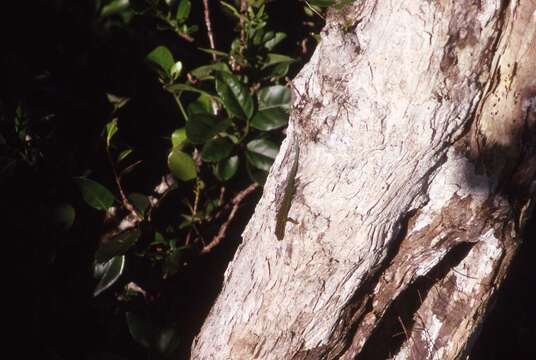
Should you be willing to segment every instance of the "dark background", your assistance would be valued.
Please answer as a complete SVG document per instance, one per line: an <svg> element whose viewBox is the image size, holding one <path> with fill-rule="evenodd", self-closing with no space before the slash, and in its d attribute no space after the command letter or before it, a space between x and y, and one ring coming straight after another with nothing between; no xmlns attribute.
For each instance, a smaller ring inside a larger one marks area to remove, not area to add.
<svg viewBox="0 0 536 360"><path fill-rule="evenodd" d="M176 127L175 106L169 95L163 92L143 61L146 54L156 46L164 43L187 64L208 63L207 56L195 50L194 45L179 41L173 33L155 33L153 24L148 19L136 21L128 32L99 25L93 1L52 1L39 0L30 2L6 1L1 12L0 103L0 131L7 139L13 131L11 120L18 104L23 103L33 119L53 114L50 119L32 125L43 137L36 146L45 158L34 165L20 164L11 172L3 173L0 182L4 211L4 256L10 260L10 279L3 290L4 297L11 299L15 317L13 334L23 344L14 356L22 359L38 353L40 358L67 359L147 359L144 349L129 336L122 312L92 297L95 281L92 274L92 261L103 217L84 207L70 179L90 168L100 182L112 184L99 139L110 109L105 94L109 92L132 98L132 105L122 119L122 128L129 143L134 144L148 166L128 185L141 190L153 187L167 165L160 155L164 150L161 142L150 140L172 131ZM472 353L473 359L534 359L536 355L532 341L536 341L536 316L532 291L536 289L535 244L536 225L532 223L510 273L484 326ZM191 340L198 331L221 284L223 273L238 244L239 236L255 205L258 195L247 202L226 243L210 255L192 260L191 265L165 286L162 298L155 300L156 316L173 316L182 326L182 342L178 358L187 358ZM299 53L296 43L308 30L303 25L302 5L296 1L276 1L269 6L273 28L290 34L286 47L279 52L295 56ZM60 198L75 201L80 214L69 234L60 234L49 227L46 220L49 206ZM233 36L228 19L220 12L216 2L210 1L217 47L227 48ZM193 22L202 25L201 1L193 1ZM208 47L201 27L199 45Z"/></svg>

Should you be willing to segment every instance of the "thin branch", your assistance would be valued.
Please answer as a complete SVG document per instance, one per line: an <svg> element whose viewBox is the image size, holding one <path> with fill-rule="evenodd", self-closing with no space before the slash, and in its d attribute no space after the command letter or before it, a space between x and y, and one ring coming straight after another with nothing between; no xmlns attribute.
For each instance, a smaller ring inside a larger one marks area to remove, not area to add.
<svg viewBox="0 0 536 360"><path fill-rule="evenodd" d="M154 196L150 196L149 199L151 205L147 213L147 218L149 222L152 222L152 218L153 210L158 207L164 198L166 198L169 193L174 189L173 185L174 179L170 185L168 182L169 178L167 176L163 176L161 182L155 187L154 192L161 196L157 198Z"/></svg>
<svg viewBox="0 0 536 360"><path fill-rule="evenodd" d="M134 217L136 222L140 222L143 220L143 216L139 213L126 196L122 187L121 182L120 176L118 175L114 164L108 146L106 149L107 157L113 173L114 179L120 195L122 204ZM140 163L138 162L132 165Z"/></svg>
<svg viewBox="0 0 536 360"><path fill-rule="evenodd" d="M121 180L123 176L131 171L138 165L144 161L142 160L138 160L121 171L119 175L119 179Z"/></svg>
<svg viewBox="0 0 536 360"><path fill-rule="evenodd" d="M186 41L190 43L192 43L194 42L194 38L185 33L181 32L177 32L178 36L185 40Z"/></svg>
<svg viewBox="0 0 536 360"><path fill-rule="evenodd" d="M201 254L207 254L215 247L225 238L228 228L230 224L234 218L241 203L245 198L256 190L259 184L254 183L249 186L240 192L233 198L231 202L233 206L229 215L226 221L221 225L217 234L213 238L210 243L204 246L201 251Z"/></svg>
<svg viewBox="0 0 536 360"><path fill-rule="evenodd" d="M211 50L216 50L215 45L213 34L212 26L210 18L210 13L209 9L208 0L203 0L204 10L204 19L207 30ZM212 58L215 62L217 59L216 54L212 52Z"/></svg>
<svg viewBox="0 0 536 360"><path fill-rule="evenodd" d="M409 342L412 340L412 337L409 336L406 328L400 316L398 316L399 323L401 324L402 328L408 342L408 346L410 346ZM413 347L410 347L411 355L413 360L415 359L415 355L413 352Z"/></svg>
<svg viewBox="0 0 536 360"><path fill-rule="evenodd" d="M247 10L247 0L241 0L240 5L240 15L241 13L240 22L240 52L243 56L243 52L245 48L246 44L245 36L244 21Z"/></svg>

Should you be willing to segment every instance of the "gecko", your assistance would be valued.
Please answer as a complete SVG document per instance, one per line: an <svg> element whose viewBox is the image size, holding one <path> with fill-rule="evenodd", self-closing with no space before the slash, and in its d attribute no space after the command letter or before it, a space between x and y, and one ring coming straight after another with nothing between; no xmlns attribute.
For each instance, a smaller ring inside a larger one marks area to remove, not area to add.
<svg viewBox="0 0 536 360"><path fill-rule="evenodd" d="M285 229L287 221L295 222L288 217L291 206L292 200L294 196L296 188L296 178L299 160L299 146L298 142L294 140L289 152L291 157L294 152L291 162L291 167L284 182L277 187L276 192L276 217L275 234L278 240L283 240L285 233Z"/></svg>

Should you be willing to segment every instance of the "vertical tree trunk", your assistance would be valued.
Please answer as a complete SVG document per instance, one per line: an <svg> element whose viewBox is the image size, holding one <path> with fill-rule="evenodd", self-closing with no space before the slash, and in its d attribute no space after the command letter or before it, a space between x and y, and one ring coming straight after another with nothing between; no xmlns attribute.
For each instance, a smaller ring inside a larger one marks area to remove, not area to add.
<svg viewBox="0 0 536 360"><path fill-rule="evenodd" d="M495 293L505 277L534 202L536 162L536 0L400 1L360 0L340 11L331 11L320 44L311 60L294 82L296 96L287 137L267 181L261 201L243 235L243 241L226 273L223 289L192 348L192 359L454 359L466 356Z"/></svg>

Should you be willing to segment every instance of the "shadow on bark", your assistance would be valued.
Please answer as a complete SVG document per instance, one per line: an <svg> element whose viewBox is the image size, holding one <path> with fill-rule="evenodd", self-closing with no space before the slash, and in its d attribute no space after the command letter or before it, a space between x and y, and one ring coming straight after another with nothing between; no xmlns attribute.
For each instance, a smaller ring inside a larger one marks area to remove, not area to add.
<svg viewBox="0 0 536 360"><path fill-rule="evenodd" d="M365 344L362 351L355 359L362 360L366 360L387 359L398 353L403 343L408 340L407 336L416 324L416 320L413 316L417 311L423 300L434 285L444 278L452 268L458 265L469 252L474 245L473 243L459 243L453 247L443 259L425 276L421 277L402 292L391 305Z"/></svg>

